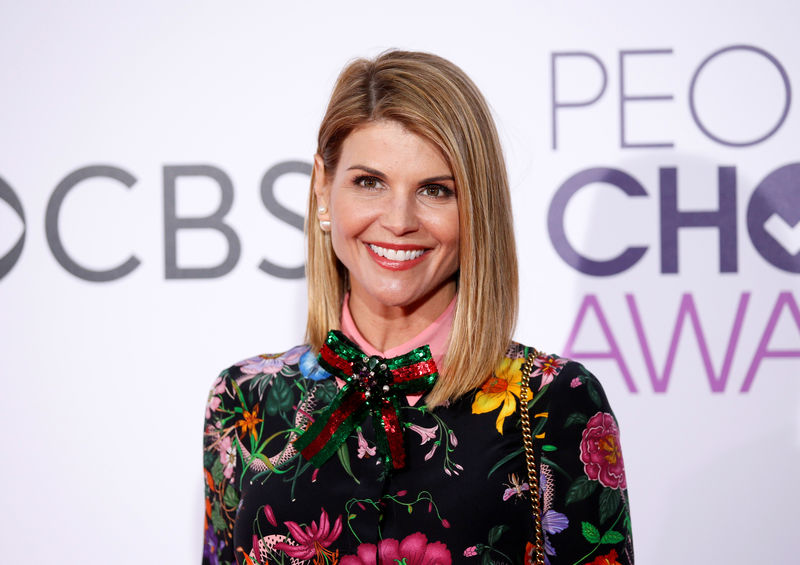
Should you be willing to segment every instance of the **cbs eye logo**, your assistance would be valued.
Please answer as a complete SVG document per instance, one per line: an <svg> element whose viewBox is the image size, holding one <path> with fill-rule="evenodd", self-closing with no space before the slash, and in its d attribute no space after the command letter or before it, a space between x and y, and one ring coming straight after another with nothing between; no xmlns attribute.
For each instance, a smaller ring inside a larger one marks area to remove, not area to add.
<svg viewBox="0 0 800 565"><path fill-rule="evenodd" d="M15 193L2 177L0 177L0 199L8 205L16 214L22 223L22 232L17 240L12 246L8 252L0 258L0 279L2 279L14 266L21 256L24 245L26 234L26 224L24 212L21 202Z"/></svg>

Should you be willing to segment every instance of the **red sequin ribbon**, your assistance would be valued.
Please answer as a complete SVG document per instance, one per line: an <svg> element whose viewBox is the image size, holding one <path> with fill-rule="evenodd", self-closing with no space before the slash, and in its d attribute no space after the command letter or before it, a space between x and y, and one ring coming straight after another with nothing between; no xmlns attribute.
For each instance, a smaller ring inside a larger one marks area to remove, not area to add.
<svg viewBox="0 0 800 565"><path fill-rule="evenodd" d="M402 396L426 392L432 388L438 376L437 369L427 345L417 348L406 354L388 359L377 356L367 356L351 341L339 331L330 331L318 358L321 367L344 380L345 384L331 403L294 442L295 448L316 467L321 466L346 440L368 415L373 419L378 450L386 465L391 468L400 469L405 465L405 452L403 444L403 425L399 411L399 400Z"/></svg>

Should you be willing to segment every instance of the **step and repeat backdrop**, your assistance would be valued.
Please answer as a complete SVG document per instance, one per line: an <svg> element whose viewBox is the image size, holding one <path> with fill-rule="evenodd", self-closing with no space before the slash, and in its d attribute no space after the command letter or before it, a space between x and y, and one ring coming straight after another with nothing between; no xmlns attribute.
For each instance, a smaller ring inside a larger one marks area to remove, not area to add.
<svg viewBox="0 0 800 565"><path fill-rule="evenodd" d="M792 1L554 2L157 2L2 2L0 44L0 417L2 440L0 538L4 563L199 563L204 510L201 440L207 392L219 369L253 354L282 351L302 341L305 306L303 222L316 131L335 77L346 61L394 47L431 51L449 58L474 78L493 108L504 144L511 182L523 282L518 340L583 361L601 378L620 422L632 507L636 553L640 563L788 563L797 561L800 448L800 51L796 31L800 8Z"/></svg>

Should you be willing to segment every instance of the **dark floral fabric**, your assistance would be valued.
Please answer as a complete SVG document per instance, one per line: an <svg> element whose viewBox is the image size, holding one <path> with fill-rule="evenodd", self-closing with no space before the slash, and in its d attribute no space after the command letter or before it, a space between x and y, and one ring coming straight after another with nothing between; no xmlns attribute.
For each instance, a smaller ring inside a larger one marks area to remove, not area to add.
<svg viewBox="0 0 800 565"><path fill-rule="evenodd" d="M399 412L405 427L406 466L401 470L388 471L376 453L375 432L369 417L319 469L312 466L293 448L293 441L334 398L338 390L335 379L319 366L308 346L298 346L282 354L254 356L223 371L212 387L206 409L204 453L206 491L204 564L380 565L530 564L535 537L519 417L519 398L523 381L521 367L530 349L514 342L500 365L479 389L447 405L428 410L422 401L411 407L404 398ZM530 380L529 407L540 472L541 515L547 562L552 565L625 565L633 563L629 506L618 426L599 382L581 365L556 356L538 355Z"/></svg>

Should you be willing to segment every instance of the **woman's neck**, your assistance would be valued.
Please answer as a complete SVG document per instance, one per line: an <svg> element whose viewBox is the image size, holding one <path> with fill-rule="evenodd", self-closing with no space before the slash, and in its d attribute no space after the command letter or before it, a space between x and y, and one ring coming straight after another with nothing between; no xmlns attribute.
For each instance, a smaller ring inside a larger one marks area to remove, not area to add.
<svg viewBox="0 0 800 565"><path fill-rule="evenodd" d="M389 306L379 303L359 293L351 293L349 297L349 310L354 323L363 338L378 351L387 351L412 339L431 325L445 311L455 295L455 283L441 288L421 304L405 306Z"/></svg>

